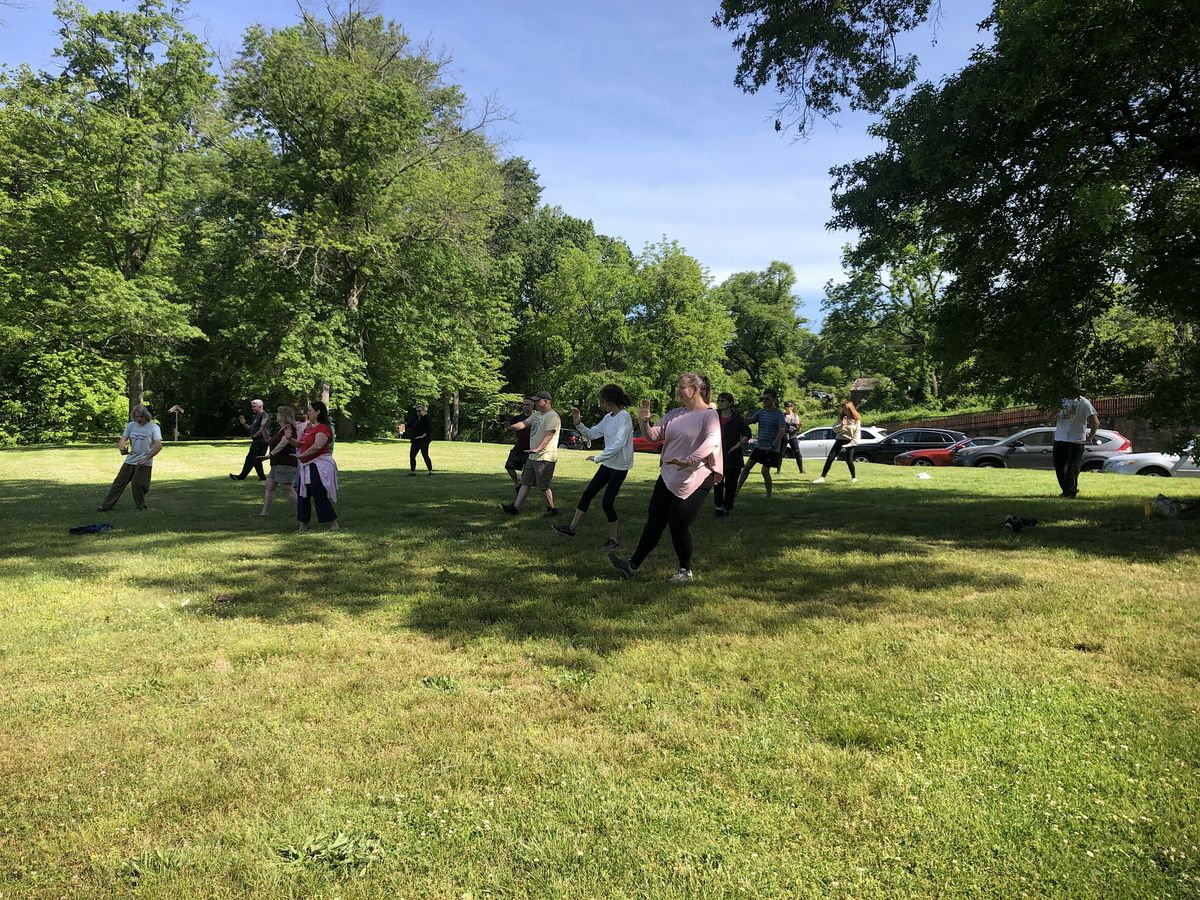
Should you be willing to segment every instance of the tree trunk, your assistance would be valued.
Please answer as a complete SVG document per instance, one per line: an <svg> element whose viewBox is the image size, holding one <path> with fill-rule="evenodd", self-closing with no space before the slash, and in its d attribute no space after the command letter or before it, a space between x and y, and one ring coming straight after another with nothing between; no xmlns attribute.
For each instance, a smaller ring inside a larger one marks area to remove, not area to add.
<svg viewBox="0 0 1200 900"><path fill-rule="evenodd" d="M129 403L129 416L132 421L132 413L134 406L144 403L144 369L140 362L131 359L128 367L127 378L127 391Z"/></svg>
<svg viewBox="0 0 1200 900"><path fill-rule="evenodd" d="M938 399L940 388L937 373L935 368L930 368L929 373L931 392L933 399Z"/></svg>
<svg viewBox="0 0 1200 900"><path fill-rule="evenodd" d="M331 386L328 381L322 380L317 385L318 399L328 407L330 398Z"/></svg>
<svg viewBox="0 0 1200 900"><path fill-rule="evenodd" d="M453 441L457 438L459 423L459 392L456 388L453 392L443 392L444 410L444 425L445 439Z"/></svg>

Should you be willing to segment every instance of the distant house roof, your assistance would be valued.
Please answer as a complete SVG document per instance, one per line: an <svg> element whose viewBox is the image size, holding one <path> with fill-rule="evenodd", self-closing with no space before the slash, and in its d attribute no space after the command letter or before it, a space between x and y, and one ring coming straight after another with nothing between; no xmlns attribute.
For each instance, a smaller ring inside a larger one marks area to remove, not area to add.
<svg viewBox="0 0 1200 900"><path fill-rule="evenodd" d="M873 391L877 386L877 380L874 378L858 378L853 383L851 387L851 392L866 392Z"/></svg>

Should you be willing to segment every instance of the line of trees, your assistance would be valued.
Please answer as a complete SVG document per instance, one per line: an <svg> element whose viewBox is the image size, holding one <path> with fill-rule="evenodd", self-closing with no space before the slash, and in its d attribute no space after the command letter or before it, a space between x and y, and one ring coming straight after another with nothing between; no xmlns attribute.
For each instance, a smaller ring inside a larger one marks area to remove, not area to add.
<svg viewBox="0 0 1200 900"><path fill-rule="evenodd" d="M356 5L274 29L249 27L234 58L221 67L165 0L137 0L131 9L95 12L75 0L59 0L61 72L14 69L0 75L0 412L0 443L56 441L118 428L132 403L183 407L185 432L223 435L248 397L280 402L319 396L343 416L344 433L385 434L417 398L440 408L446 436L485 427L502 407L536 388L588 405L600 383L616 378L633 394L665 401L678 371L701 370L748 403L767 385L801 400L815 387L842 396L857 376L876 379L869 409L948 408L982 399L1044 401L1080 371L1107 389L1154 389L1174 413L1194 407L1196 392L1196 212L1195 59L1172 42L1197 38L1198 26L1170 2L1161 5L1175 30L1149 35L1145 3L1087 0L1088 15L1074 15L1064 0L995 14L996 45L956 77L887 101L912 80L912 61L894 56L894 38L929 15L929 0L852 4L726 0L716 24L739 31L743 86L780 85L802 131L842 98L878 112L887 150L834 171L836 224L859 230L860 243L845 249L845 278L827 286L820 336L797 315L794 272L782 261L713 284L702 264L667 236L637 252L587 221L543 204L536 169L491 138L503 113L488 101L474 102L448 76L448 60L412 43L399 26ZM1162 52L1138 55L1125 86L1137 102L1118 104L1120 85L1071 70L1068 49L1080 43L1113 57L1153 43ZM1122 41L1101 40L1106 12L1121 13ZM1061 81L1081 96L1039 93L1037 85ZM1032 53L1044 31L1057 45ZM1093 127L1109 111L1108 130Z"/></svg>

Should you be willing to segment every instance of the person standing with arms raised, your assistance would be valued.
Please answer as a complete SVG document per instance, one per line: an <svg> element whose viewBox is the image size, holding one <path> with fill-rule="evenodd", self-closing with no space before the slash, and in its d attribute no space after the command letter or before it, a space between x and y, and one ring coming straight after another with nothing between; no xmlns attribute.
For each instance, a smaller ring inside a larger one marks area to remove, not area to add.
<svg viewBox="0 0 1200 900"><path fill-rule="evenodd" d="M835 440L826 460L821 475L812 483L823 483L837 456L844 452L852 483L857 481L854 459L854 449L860 441L861 417L853 402L847 400L843 405L834 429L835 433Z"/></svg>
<svg viewBox="0 0 1200 900"><path fill-rule="evenodd" d="M270 416L265 412L263 400L254 398L251 402L251 408L254 415L253 421L248 424L244 416L238 416L238 422L248 429L252 442L243 464L243 468L240 474L229 473L230 480L245 480L252 469L256 472L260 481L266 480L263 464L270 438Z"/></svg>
<svg viewBox="0 0 1200 900"><path fill-rule="evenodd" d="M406 423L399 425L398 434L403 437L407 432L410 436L410 477L416 477L416 462L418 453L422 455L429 477L433 474L432 466L429 454L429 448L432 438L432 430L431 421L424 403L418 402L414 408L415 414Z"/></svg>
<svg viewBox="0 0 1200 900"><path fill-rule="evenodd" d="M757 441L737 484L739 492L756 464L760 464L766 495L770 499L773 490L770 469L777 466L782 455L781 446L786 433L786 418L783 412L777 408L777 393L772 389L765 389L760 397L763 407L744 420L747 426L754 424L758 425Z"/></svg>
<svg viewBox="0 0 1200 900"><path fill-rule="evenodd" d="M571 412L576 429L590 440L603 439L603 452L587 456L586 460L597 464L599 468L585 489L570 524L556 524L552 526L555 531L568 538L573 538L580 523L597 493L604 489L602 504L609 526L609 539L603 548L610 551L618 548L618 521L615 506L615 500L634 461L632 418L626 409L631 400L617 384L607 384L599 390L599 403L605 414L593 429L583 423L580 410L573 406Z"/></svg>
<svg viewBox="0 0 1200 900"><path fill-rule="evenodd" d="M501 504L502 511L510 515L517 515L531 488L535 486L545 496L547 507L544 516L549 517L558 516L558 510L555 506L551 487L558 451L558 439L561 428L561 418L552 407L552 399L549 392L542 390L532 395L536 410L528 420L510 425L510 430L519 431L528 428L530 432L530 448L526 464L522 471L521 484L514 502Z"/></svg>
<svg viewBox="0 0 1200 900"><path fill-rule="evenodd" d="M711 388L708 378L693 372L686 372L678 379L677 394L682 405L669 411L652 426L650 422L650 400L642 400L639 412L641 432L649 440L663 440L660 475L654 487L644 528L633 555L627 559L611 551L607 557L616 569L628 578L637 574L642 564L657 545L664 530L669 528L678 563L677 572L667 579L670 584L693 582L692 563L694 546L692 526L705 502L709 489L724 478L720 421L717 411L710 408Z"/></svg>

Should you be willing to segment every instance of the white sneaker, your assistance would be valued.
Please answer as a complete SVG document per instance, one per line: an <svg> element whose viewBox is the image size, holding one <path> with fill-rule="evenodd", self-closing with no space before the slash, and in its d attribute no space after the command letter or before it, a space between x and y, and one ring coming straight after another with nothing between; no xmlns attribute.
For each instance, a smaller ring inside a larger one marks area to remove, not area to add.
<svg viewBox="0 0 1200 900"><path fill-rule="evenodd" d="M857 479L856 477L851 479L851 483L857 483Z"/></svg>
<svg viewBox="0 0 1200 900"><path fill-rule="evenodd" d="M811 483L818 484L823 483L825 482L825 478L823 476L816 479Z"/></svg>
<svg viewBox="0 0 1200 900"><path fill-rule="evenodd" d="M687 569L680 568L677 573L667 579L668 583L676 584L685 583L690 583L694 580L692 572Z"/></svg>

